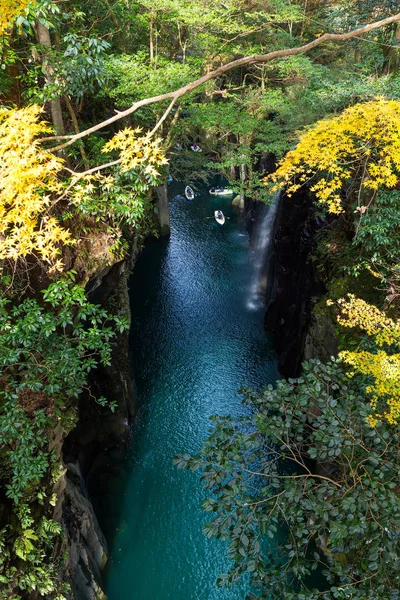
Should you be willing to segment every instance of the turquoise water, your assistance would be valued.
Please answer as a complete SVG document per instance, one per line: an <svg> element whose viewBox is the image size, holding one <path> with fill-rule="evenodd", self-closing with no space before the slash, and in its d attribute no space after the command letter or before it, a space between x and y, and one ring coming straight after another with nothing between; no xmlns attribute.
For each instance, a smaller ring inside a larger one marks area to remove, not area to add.
<svg viewBox="0 0 400 600"><path fill-rule="evenodd" d="M243 410L237 391L242 385L260 387L277 379L277 367L272 345L263 332L263 309L251 310L247 308L254 265L254 261L244 224L231 205L231 199L211 197L204 188L192 202L173 194L183 193L184 185L173 184L170 188L171 238L150 242L139 258L130 281L132 312L131 342L140 409L133 433L133 440L122 465L122 473L112 497L112 505L105 507L114 524L111 543L111 557L107 577L107 593L109 600L244 600L247 591L246 584L228 589L217 589L215 579L227 566L225 544L207 539L200 533L207 516L199 509L203 494L198 474L178 471L171 462L176 453L197 451L210 428L209 416L216 414L240 414ZM209 217L220 207L229 218L222 227Z"/></svg>

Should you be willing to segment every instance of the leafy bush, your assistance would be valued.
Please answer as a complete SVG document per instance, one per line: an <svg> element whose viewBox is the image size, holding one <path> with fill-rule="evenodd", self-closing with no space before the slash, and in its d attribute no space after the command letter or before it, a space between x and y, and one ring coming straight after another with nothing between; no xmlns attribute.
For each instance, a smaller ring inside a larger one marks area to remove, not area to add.
<svg viewBox="0 0 400 600"><path fill-rule="evenodd" d="M400 517L399 486L398 480L400 428L380 422L373 429L365 421L371 410L363 395L359 376L349 380L342 362L333 360L325 365L315 360L304 364L304 374L296 380L278 381L275 389L271 384L260 393L244 391L244 400L252 413L238 421L228 417L213 417L214 429L197 456L182 455L175 458L178 468L200 469L204 487L210 495L203 503L203 509L212 515L212 520L204 526L206 536L223 539L229 543L228 554L232 562L229 572L220 576L218 585L229 585L247 573L254 591L248 598L272 598L279 600L381 599L392 600L400 586L398 565L399 545L398 525ZM318 572L319 590L312 589L312 572ZM320 466L314 469L317 458Z"/></svg>
<svg viewBox="0 0 400 600"><path fill-rule="evenodd" d="M53 283L42 294L41 300L26 297L19 305L3 298L0 303L0 379L2 386L0 393L0 478L5 494L4 502L11 512L0 532L1 557L0 562L0 581L3 585L0 598L8 598L15 590L31 592L37 590L41 595L60 594L65 587L58 580L57 566L51 557L56 536L61 532L60 526L49 518L56 500L51 495L51 489L60 473L56 455L48 449L59 421L67 430L73 422L71 400L79 394L86 385L88 373L99 363L110 364L111 342L116 327L122 332L127 326L126 320L118 317L111 318L104 309L87 301L83 288L73 283L74 273ZM103 405L108 404L103 397L97 400Z"/></svg>

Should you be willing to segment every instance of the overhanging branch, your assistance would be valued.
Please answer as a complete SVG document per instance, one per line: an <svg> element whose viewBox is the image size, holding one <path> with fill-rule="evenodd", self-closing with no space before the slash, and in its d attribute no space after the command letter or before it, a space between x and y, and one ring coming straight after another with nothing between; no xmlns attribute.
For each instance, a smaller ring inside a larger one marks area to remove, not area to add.
<svg viewBox="0 0 400 600"><path fill-rule="evenodd" d="M338 42L345 41L400 20L400 13L390 17L364 26L344 34L326 33L310 42L302 46L293 48L273 51L266 54L253 55L234 60L218 68L174 91L141 100L135 103L129 108L98 124L75 135L55 136L40 139L39 141L62 140L66 139L66 142L50 149L53 151L61 150L69 146L79 139L87 136L133 113L143 106L160 102L170 99L171 103L162 119L167 116L172 107L178 99L193 90L213 79L235 68L260 63L265 63L277 58L281 58L305 53L322 44L328 41ZM159 122L153 131L155 131L161 123Z"/></svg>

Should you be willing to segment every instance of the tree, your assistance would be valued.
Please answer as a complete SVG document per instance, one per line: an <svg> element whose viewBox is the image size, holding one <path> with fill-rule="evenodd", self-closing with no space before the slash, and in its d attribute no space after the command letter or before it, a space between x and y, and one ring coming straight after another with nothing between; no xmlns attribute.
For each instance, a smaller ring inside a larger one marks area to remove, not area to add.
<svg viewBox="0 0 400 600"><path fill-rule="evenodd" d="M39 299L26 298L20 303L0 298L0 376L2 383L0 394L0 477L3 493L2 502L7 508L4 514L13 516L5 524L3 514L0 523L0 599L36 591L43 597L56 597L61 599L66 587L60 580L58 571L60 558L53 555L55 539L61 532L61 526L52 519L52 512L57 499L50 491L61 474L60 459L49 447L55 428L62 426L67 433L75 422L74 400L87 385L88 373L100 363L110 365L111 343L116 328L122 332L128 325L125 319L112 316L98 306L87 301L83 287L74 283L74 276L70 273L68 277L58 279L42 292ZM97 398L99 404L108 405L104 398Z"/></svg>
<svg viewBox="0 0 400 600"><path fill-rule="evenodd" d="M355 372L368 376L368 383L366 387L366 394L370 401L374 414L369 416L368 422L374 427L379 420L385 420L391 424L397 424L400 418L400 321L391 319L380 310L353 295L349 295L346 299L339 300L338 305L340 309L338 320L341 325L348 328L356 328L367 334L369 343L354 350L343 350L340 355L344 362L352 366Z"/></svg>
<svg viewBox="0 0 400 600"><path fill-rule="evenodd" d="M276 189L288 183L287 193L290 195L303 185L308 185L320 203L327 206L329 212L337 214L344 210L342 195L351 187L351 199L356 199L357 209L362 215L373 202L379 189L393 189L398 183L400 172L400 151L398 144L400 133L400 102L381 100L356 105L345 110L340 116L320 121L301 136L296 148L288 153L280 163L276 172L267 179L274 182Z"/></svg>
<svg viewBox="0 0 400 600"><path fill-rule="evenodd" d="M74 243L70 232L59 224L54 212L62 200L77 209L89 192L92 196L95 192L93 181L105 186L103 192L110 188L114 180L110 175L105 179L99 176L94 180L91 176L100 169L96 168L88 171L84 177L79 174L67 185L58 179L64 166L64 161L40 147L37 136L49 131L48 125L38 119L41 111L38 106L33 105L22 110L0 110L0 155L2 159L0 191L0 259L14 261L34 255L59 270L63 264L56 259L61 253L61 245ZM120 195L120 213L130 225L140 212L140 199L144 199L146 191L157 182L158 167L166 163L158 140L139 135L140 131L127 128L118 133L104 147L104 152L112 153L116 149L120 150L120 157L106 164L108 168L121 164L121 174L131 172L130 192L136 192L132 197ZM95 215L106 219L113 214L108 208L102 213L99 205ZM139 213L132 210L139 205Z"/></svg>
<svg viewBox="0 0 400 600"><path fill-rule="evenodd" d="M31 0L0 0L0 35L7 33L15 18L23 12L26 8L30 1Z"/></svg>
<svg viewBox="0 0 400 600"><path fill-rule="evenodd" d="M51 215L52 194L62 195L62 186L57 177L62 168L62 160L50 152L41 148L37 138L51 130L44 122L38 120L41 111L38 106L34 105L21 111L0 109L0 155L1 159L0 176L0 213L1 217L0 234L0 260L10 259L15 261L18 257L25 257L30 254L36 254L44 260L54 261L60 252L59 245L71 243L70 233L60 226L56 218Z"/></svg>
<svg viewBox="0 0 400 600"><path fill-rule="evenodd" d="M248 56L231 61L174 91L161 94L135 102L130 108L119 112L114 116L78 134L65 136L55 136L49 139L59 140L68 139L68 141L52 148L53 151L64 149L72 144L76 141L117 121L132 114L142 107L167 100L171 101L163 115L151 132L155 133L167 117L176 103L181 97L211 80L216 78L233 69L271 61L278 58L289 56L293 56L307 52L327 41L344 41L391 23L400 20L400 13L377 22L372 23L347 33L339 34L324 34L305 45L299 47L273 51L266 54Z"/></svg>
<svg viewBox="0 0 400 600"><path fill-rule="evenodd" d="M219 576L218 585L228 586L245 576L249 578L252 589L249 599L273 598L277 600L391 599L400 585L398 569L399 543L397 529L400 507L398 500L399 426L379 422L374 429L366 422L371 410L363 395L359 377L347 378L345 364L332 360L326 364L315 361L304 363L301 378L277 381L275 388L271 385L260 392L244 390L244 402L249 408L249 415L238 420L228 417L213 417L213 430L197 456L181 455L174 460L179 468L199 470L208 497L201 506L211 516L203 531L205 535L226 541L231 565L228 572ZM309 576L318 571L319 589L314 589Z"/></svg>

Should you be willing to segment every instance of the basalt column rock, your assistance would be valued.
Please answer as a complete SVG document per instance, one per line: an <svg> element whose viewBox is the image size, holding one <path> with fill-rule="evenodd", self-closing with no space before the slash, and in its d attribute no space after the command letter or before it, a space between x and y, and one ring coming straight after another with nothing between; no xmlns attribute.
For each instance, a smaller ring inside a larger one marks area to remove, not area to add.
<svg viewBox="0 0 400 600"><path fill-rule="evenodd" d="M67 464L66 486L63 499L63 521L67 534L68 557L66 566L71 588L71 600L104 600L105 596L102 586L102 576L101 572L107 560L107 547L105 539L99 525L85 487L84 480L80 471L79 464Z"/></svg>
<svg viewBox="0 0 400 600"><path fill-rule="evenodd" d="M168 201L167 184L163 184L154 188L156 196L158 212L158 218L159 222L160 232L162 236L169 235L170 233L170 218L168 205Z"/></svg>
<svg viewBox="0 0 400 600"><path fill-rule="evenodd" d="M318 280L312 260L312 252L314 248L314 235L318 226L314 211L314 207L306 191L301 191L288 198L285 194L282 198L276 221L273 250L270 260L269 286L267 290L267 304L265 316L265 327L266 331L275 333L276 347L279 357L279 369L282 376L295 377L300 374L305 342L311 318L311 311L316 297L324 292L324 288Z"/></svg>

